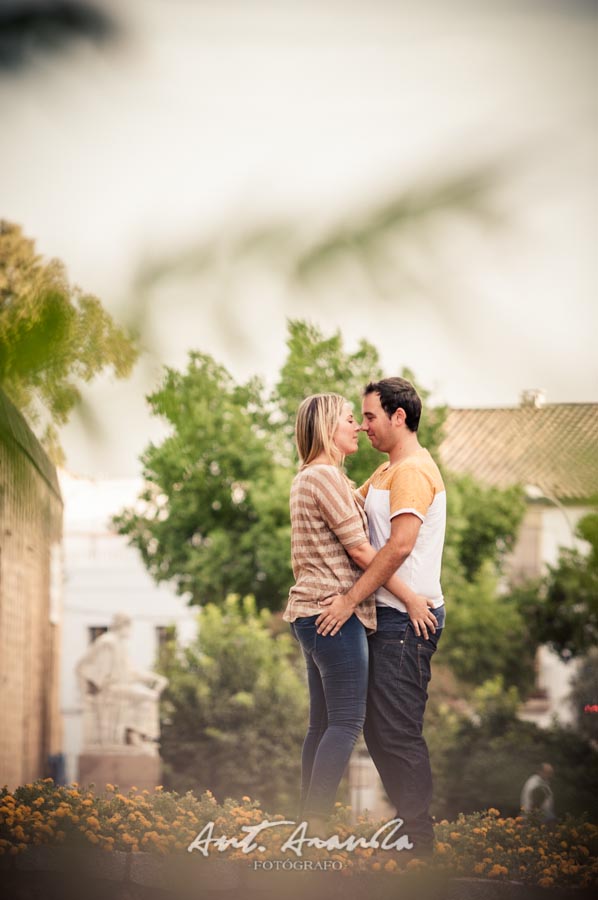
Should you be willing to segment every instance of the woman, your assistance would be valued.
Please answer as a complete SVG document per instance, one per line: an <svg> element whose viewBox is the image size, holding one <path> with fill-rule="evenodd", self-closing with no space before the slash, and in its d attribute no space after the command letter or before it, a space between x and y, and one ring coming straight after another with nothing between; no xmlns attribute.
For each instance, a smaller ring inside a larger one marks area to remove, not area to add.
<svg viewBox="0 0 598 900"><path fill-rule="evenodd" d="M345 457L357 451L360 428L347 401L338 394L315 394L302 402L297 413L295 436L301 466L291 488L292 563L295 580L283 618L289 622L293 634L301 646L306 663L310 701L309 724L302 751L301 816L319 824L332 809L339 783L365 719L368 671L367 633L376 630L376 617L374 597L364 600L335 636L318 635L315 622L326 598L349 589L377 553L368 541L366 515L354 497L352 485L341 469ZM409 607L418 596L396 575L385 585Z"/></svg>

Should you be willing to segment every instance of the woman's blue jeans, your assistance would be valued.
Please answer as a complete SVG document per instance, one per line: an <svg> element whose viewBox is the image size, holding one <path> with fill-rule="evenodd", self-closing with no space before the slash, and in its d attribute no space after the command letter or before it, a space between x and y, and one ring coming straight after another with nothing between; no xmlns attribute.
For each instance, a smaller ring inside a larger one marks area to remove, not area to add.
<svg viewBox="0 0 598 900"><path fill-rule="evenodd" d="M301 816L326 815L332 810L339 784L365 720L368 677L368 644L365 628L354 614L334 637L317 635L315 615L297 619L289 627L301 646L306 663L310 702L309 724L302 751Z"/></svg>

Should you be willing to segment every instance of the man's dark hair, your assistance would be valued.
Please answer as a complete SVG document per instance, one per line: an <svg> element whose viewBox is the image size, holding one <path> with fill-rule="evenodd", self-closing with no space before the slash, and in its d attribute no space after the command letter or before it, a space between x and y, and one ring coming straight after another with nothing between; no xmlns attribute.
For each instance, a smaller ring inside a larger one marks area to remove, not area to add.
<svg viewBox="0 0 598 900"><path fill-rule="evenodd" d="M398 408L404 409L406 416L406 424L410 431L417 432L421 415L422 407L421 399L412 384L406 379L399 377L391 377L375 382L371 382L364 388L364 396L373 393L379 394L381 406L390 418Z"/></svg>

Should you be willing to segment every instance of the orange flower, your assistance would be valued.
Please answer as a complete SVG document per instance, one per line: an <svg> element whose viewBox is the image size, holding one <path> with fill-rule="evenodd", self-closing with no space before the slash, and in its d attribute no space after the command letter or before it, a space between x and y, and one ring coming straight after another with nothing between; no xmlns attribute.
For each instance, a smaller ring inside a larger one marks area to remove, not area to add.
<svg viewBox="0 0 598 900"><path fill-rule="evenodd" d="M507 875L509 870L505 867L498 864L494 864L488 873L489 877L494 878L500 877L502 875Z"/></svg>
<svg viewBox="0 0 598 900"><path fill-rule="evenodd" d="M416 870L425 867L425 862L421 859L415 858L410 860L407 864L406 868L409 870Z"/></svg>

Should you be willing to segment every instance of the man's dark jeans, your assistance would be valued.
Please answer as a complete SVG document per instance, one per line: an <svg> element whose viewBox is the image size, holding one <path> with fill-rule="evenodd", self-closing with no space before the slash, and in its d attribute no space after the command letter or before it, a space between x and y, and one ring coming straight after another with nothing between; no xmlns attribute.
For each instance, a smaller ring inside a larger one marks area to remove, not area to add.
<svg viewBox="0 0 598 900"><path fill-rule="evenodd" d="M428 750L422 732L428 685L431 675L431 662L444 626L445 610L443 606L433 611L438 623L436 634L429 633L428 641L416 636L407 614L388 607L377 607L377 632L369 637L369 686L364 736L369 751L379 773L388 796L404 823L401 833L409 836L417 852L428 852L433 846L433 829L429 809L432 797L432 780Z"/></svg>

